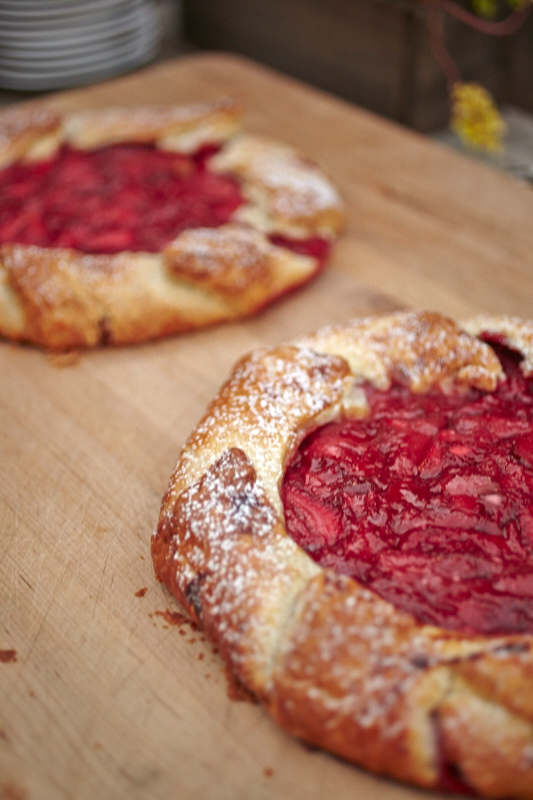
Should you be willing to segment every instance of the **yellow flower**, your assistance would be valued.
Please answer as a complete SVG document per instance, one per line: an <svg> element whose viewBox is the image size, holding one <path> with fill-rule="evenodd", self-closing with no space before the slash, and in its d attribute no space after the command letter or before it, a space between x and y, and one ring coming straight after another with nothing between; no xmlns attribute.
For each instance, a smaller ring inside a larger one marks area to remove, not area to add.
<svg viewBox="0 0 533 800"><path fill-rule="evenodd" d="M486 18L492 18L496 15L498 8L497 0L472 0L472 4L475 12L479 15Z"/></svg>
<svg viewBox="0 0 533 800"><path fill-rule="evenodd" d="M505 122L502 118L488 91L478 84L457 82L453 87L452 94L452 106L451 127L460 137L467 146L491 152L497 152L503 150L503 139L507 131Z"/></svg>

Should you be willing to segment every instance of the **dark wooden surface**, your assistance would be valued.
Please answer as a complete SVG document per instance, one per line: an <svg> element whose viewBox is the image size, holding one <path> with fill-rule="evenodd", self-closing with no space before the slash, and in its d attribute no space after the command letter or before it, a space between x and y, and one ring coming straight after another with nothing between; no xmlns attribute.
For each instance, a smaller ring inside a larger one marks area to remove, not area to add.
<svg viewBox="0 0 533 800"><path fill-rule="evenodd" d="M184 36L198 47L231 51L243 54L421 131L430 131L446 124L449 117L448 93L445 79L430 50L424 17L420 4L404 0L233 0L183 0ZM533 110L533 19L519 35L504 40L479 33L445 15L446 44L464 79L478 81L491 91L497 100Z"/></svg>

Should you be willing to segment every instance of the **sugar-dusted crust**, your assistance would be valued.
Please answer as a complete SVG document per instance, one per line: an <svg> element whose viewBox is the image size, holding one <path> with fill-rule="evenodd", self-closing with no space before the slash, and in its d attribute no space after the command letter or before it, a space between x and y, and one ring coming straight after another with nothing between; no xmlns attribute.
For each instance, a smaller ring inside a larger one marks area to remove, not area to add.
<svg viewBox="0 0 533 800"><path fill-rule="evenodd" d="M344 209L338 193L324 173L289 146L240 131L243 108L236 100L224 98L214 102L174 107L116 108L61 114L44 107L22 106L0 112L0 169L19 159L33 160L51 156L64 142L76 149L91 149L121 142L153 142L162 149L190 154L205 144L220 144L220 149L209 165L214 170L232 175L239 181L245 202L223 228L186 230L158 254L124 252L118 255L87 255L74 250L7 244L0 246L0 335L56 350L138 342L253 314L285 293L311 279L321 267L319 260L270 243L269 234L302 238L320 236L333 241L344 227Z"/></svg>
<svg viewBox="0 0 533 800"><path fill-rule="evenodd" d="M459 383L491 391L505 377L493 349L469 333L489 332L524 353L527 370L533 353L533 323L507 318L485 318L459 326L438 314L407 312L359 320L324 330L284 346L252 352L238 363L184 446L162 502L160 518L151 543L155 572L215 644L235 675L259 700L280 725L296 736L376 772L428 788L439 788L442 762L453 765L465 783L487 797L533 798L533 637L525 635L472 636L421 624L355 581L318 566L287 536L279 490L287 461L304 436L314 428L343 414L364 416L366 401L357 383L369 379L385 389L392 379L402 380L416 392Z"/></svg>

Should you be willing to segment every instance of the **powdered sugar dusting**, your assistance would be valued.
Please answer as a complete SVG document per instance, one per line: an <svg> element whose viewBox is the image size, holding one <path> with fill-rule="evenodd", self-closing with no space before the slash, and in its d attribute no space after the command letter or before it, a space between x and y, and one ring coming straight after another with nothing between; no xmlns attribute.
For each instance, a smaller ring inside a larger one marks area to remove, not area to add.
<svg viewBox="0 0 533 800"><path fill-rule="evenodd" d="M440 711L452 696L464 665L474 668L468 693L472 697L487 690L476 686L476 671L500 647L508 647L506 660L517 669L523 689L533 666L530 636L527 652L517 657L510 654L512 638L452 637L440 629L416 624L409 615L399 613L390 605L349 579L325 571L311 581L299 602L300 614L294 622L292 638L288 640L275 672L270 710L278 721L290 731L379 772L428 785L438 785L441 757L437 729ZM506 703L496 689L491 702ZM504 719L511 721L514 710L504 712ZM451 724L452 737L460 733Z"/></svg>
<svg viewBox="0 0 533 800"><path fill-rule="evenodd" d="M218 207L222 223L229 208L231 221L238 224L243 246L224 251L215 264L204 247L187 253L187 263L159 241L145 246L160 256L157 263L149 262L147 271L123 269L117 259L95 262L80 257L75 235L66 237L47 264L27 245L22 261L28 274L14 276L5 264L0 279L0 330L4 335L56 350L146 340L178 333L254 313L314 276L327 260L330 243L345 227L345 211L335 188L317 166L306 161L287 145L238 134L244 109L239 100L224 98L210 102L173 106L119 106L64 113L38 107L10 109L0 114L0 168L18 159L33 161L52 157L66 143L65 151L97 149L120 143L152 145L159 149L198 156L203 166L220 168L228 173L240 203L235 209L231 192ZM112 233L94 229L98 253L110 245L132 261L137 248L123 230ZM211 174L205 184L224 184L225 178ZM275 246L263 234L281 234ZM89 267L99 270L97 280L92 279ZM34 256L41 262L33 269ZM286 242L287 237L304 241ZM251 244L252 233L258 234ZM43 302L38 296L42 288Z"/></svg>
<svg viewBox="0 0 533 800"><path fill-rule="evenodd" d="M222 98L214 102L169 106L142 106L124 107L118 106L70 113L64 116L65 139L74 147L82 148L93 147L120 141L161 141L163 147L189 152L207 141L215 142L224 140L235 134L243 111L242 106L236 101L230 98Z"/></svg>
<svg viewBox="0 0 533 800"><path fill-rule="evenodd" d="M174 502L169 504L160 522L154 545L155 552L160 540L169 535L169 550L163 563L163 578L174 584L178 596L213 637L217 645L249 688L263 692L268 681L280 633L297 594L308 579L319 570L285 534L277 514L270 504L253 468L240 449L228 451Z"/></svg>
<svg viewBox="0 0 533 800"><path fill-rule="evenodd" d="M51 109L26 106L22 105L8 108L0 112L0 168L4 168L16 159L30 157L34 158L47 157L58 146L61 128L61 117Z"/></svg>
<svg viewBox="0 0 533 800"><path fill-rule="evenodd" d="M340 414L344 396L349 396L352 380L347 364L338 357L320 355L312 351L288 346L268 351L256 351L241 361L227 382L210 405L206 414L184 449L173 482L178 491L198 478L215 458L232 446L242 447L252 462L272 504L281 513L281 505L278 489L287 457L308 429Z"/></svg>
<svg viewBox="0 0 533 800"><path fill-rule="evenodd" d="M260 209L261 215L270 222L262 224L273 230L288 230L302 228L302 233L311 229L326 234L338 233L344 223L343 204L335 187L318 167L303 159L290 146L268 139L249 135L234 138L221 152L211 160L212 169L234 173L244 180L243 190L253 208Z"/></svg>
<svg viewBox="0 0 533 800"><path fill-rule="evenodd" d="M357 320L345 325L327 327L313 335L298 340L300 344L314 348L320 352L342 353L349 363L353 372L362 379L371 381L380 388L386 388L394 378L407 385L415 392L423 392L437 384L446 390L455 382L487 390L494 389L498 381L505 378L500 363L490 347L467 334L451 320L434 313L406 312Z"/></svg>
<svg viewBox="0 0 533 800"><path fill-rule="evenodd" d="M457 761L459 770L469 768L468 750L482 754L483 769L466 773L471 787L492 792L485 767L491 743L490 726L482 722L487 708L497 707L502 745L494 780L501 781L499 794L531 796L523 787L533 786L531 714L532 636L470 636L420 624L353 580L317 567L286 535L278 489L287 457L309 429L338 415L347 405L355 378L369 379L384 386L396 378L423 392L434 384L467 383L487 388L501 379L499 364L492 351L438 315L398 314L325 330L287 346L253 352L238 364L184 448L164 501L153 547L156 572L201 623L239 677L263 702L279 724L296 735L376 771L426 786L439 787L441 756ZM455 712L459 699L466 711Z"/></svg>
<svg viewBox="0 0 533 800"><path fill-rule="evenodd" d="M166 247L164 255L167 266L172 273L182 277L208 282L222 292L231 295L239 294L251 287L262 287L270 281L270 260L275 249L261 233L242 225L234 224L227 224L216 228L207 228L203 227L184 231Z"/></svg>
<svg viewBox="0 0 533 800"><path fill-rule="evenodd" d="M22 107L14 106L16 107L4 109L0 115L0 149L18 138L23 134L31 132L37 135L48 132L59 126L60 122L60 118L58 114L50 109L37 107L33 108L21 106Z"/></svg>

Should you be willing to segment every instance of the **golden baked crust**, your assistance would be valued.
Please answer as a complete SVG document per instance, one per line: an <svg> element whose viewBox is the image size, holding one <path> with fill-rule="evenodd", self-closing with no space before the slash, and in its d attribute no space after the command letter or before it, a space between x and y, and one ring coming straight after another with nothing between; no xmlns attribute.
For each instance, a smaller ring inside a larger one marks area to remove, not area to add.
<svg viewBox="0 0 533 800"><path fill-rule="evenodd" d="M352 579L320 567L286 534L280 489L286 463L304 436L312 429L343 414L365 415L366 401L357 384L363 379L384 387L398 377L416 392L457 383L493 390L504 375L494 351L474 335L488 330L524 353L527 371L533 352L533 323L503 317L474 320L461 327L439 314L407 312L353 321L344 326L332 327L277 348L254 351L238 363L183 448L165 494L151 548L156 573L215 644L233 672L287 731L378 773L430 788L438 788L442 760L455 765L468 786L489 797L533 798L533 637L526 635L473 636L422 624Z"/></svg>
<svg viewBox="0 0 533 800"><path fill-rule="evenodd" d="M301 238L322 237L333 241L344 226L344 206L330 181L321 170L286 145L239 131L243 109L239 102L224 97L216 102L174 107L114 108L65 114L33 106L21 106L0 113L0 169L17 160L50 157L64 142L76 149L91 149L121 142L154 142L161 149L190 154L206 143L222 145L209 165L213 170L230 174L239 181L245 202L222 228L186 230L157 254L125 252L117 255L87 255L75 250L8 244L0 245L0 335L57 350L137 342L253 314L288 291L311 279L321 267L319 259L270 243L269 234Z"/></svg>
<svg viewBox="0 0 533 800"><path fill-rule="evenodd" d="M17 106L3 110L0 116L0 168L4 168L14 161L23 158L33 157L34 150L46 152L38 143L44 143L45 147L55 147L61 126L61 118L59 114L48 108Z"/></svg>

